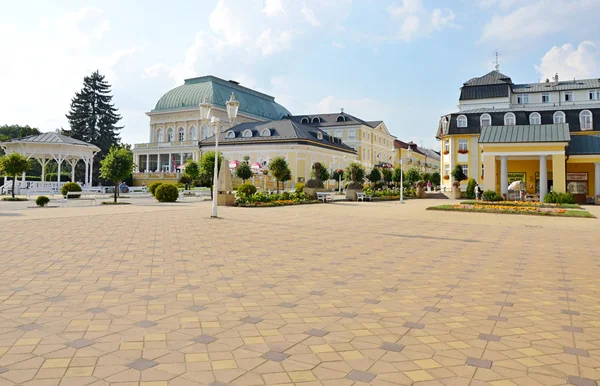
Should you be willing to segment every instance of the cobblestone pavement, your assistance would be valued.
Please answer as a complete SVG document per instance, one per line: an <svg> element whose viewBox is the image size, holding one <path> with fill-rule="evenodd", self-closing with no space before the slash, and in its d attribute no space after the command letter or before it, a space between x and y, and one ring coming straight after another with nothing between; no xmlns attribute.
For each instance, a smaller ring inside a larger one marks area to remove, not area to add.
<svg viewBox="0 0 600 386"><path fill-rule="evenodd" d="M494 385L595 385L600 376L600 220L428 212L423 208L440 202L425 200L400 203L337 203L278 208L220 208L223 219L209 219L210 202L162 206L94 207L0 210L0 385L118 385L122 386L203 385Z"/></svg>

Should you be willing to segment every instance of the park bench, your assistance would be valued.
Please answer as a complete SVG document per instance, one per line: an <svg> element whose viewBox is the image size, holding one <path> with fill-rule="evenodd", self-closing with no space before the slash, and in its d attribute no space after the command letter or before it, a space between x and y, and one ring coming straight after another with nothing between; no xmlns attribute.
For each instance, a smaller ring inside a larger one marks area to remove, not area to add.
<svg viewBox="0 0 600 386"><path fill-rule="evenodd" d="M143 186L130 186L129 189L129 193L138 193L136 194L143 193L148 193L148 191L147 187Z"/></svg>
<svg viewBox="0 0 600 386"><path fill-rule="evenodd" d="M70 191L64 196L62 202L61 201L61 206L63 206L68 203L69 198L70 200L75 199L81 201L81 200L90 201L90 205L95 204L96 204L96 192L78 192Z"/></svg>
<svg viewBox="0 0 600 386"><path fill-rule="evenodd" d="M31 195L48 195L52 197L54 197L55 194L59 194L59 191L57 189L47 188L28 188L26 192L26 198L29 199L31 198Z"/></svg>
<svg viewBox="0 0 600 386"><path fill-rule="evenodd" d="M324 203L328 202L332 202L334 194L331 192L317 192L317 198L318 200L323 202Z"/></svg>
<svg viewBox="0 0 600 386"><path fill-rule="evenodd" d="M370 201L372 201L372 196L367 194L363 192L357 192L357 201L363 201L366 199Z"/></svg>

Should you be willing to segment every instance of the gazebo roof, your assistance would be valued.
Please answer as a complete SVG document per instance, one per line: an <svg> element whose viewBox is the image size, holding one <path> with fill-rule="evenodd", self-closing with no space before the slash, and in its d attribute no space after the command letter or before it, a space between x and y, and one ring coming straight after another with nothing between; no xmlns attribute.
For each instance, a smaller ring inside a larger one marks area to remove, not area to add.
<svg viewBox="0 0 600 386"><path fill-rule="evenodd" d="M83 146L91 148L95 151L101 150L96 146L92 144L63 135L53 132L41 133L43 134L29 136L21 138L17 138L2 142L4 144L13 144L17 143L22 144L47 144L68 145Z"/></svg>

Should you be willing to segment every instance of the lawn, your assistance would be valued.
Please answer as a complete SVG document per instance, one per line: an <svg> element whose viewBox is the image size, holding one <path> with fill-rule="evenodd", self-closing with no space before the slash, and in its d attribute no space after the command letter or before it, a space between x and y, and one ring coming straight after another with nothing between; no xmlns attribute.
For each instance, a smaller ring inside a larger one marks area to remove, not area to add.
<svg viewBox="0 0 600 386"><path fill-rule="evenodd" d="M551 208L528 206L512 206L504 204L497 205L497 203L489 204L461 204L436 206L427 208L427 210L450 211L484 213L511 214L542 216L569 217L590 218L594 218L596 217L584 210L578 209L567 209L555 207Z"/></svg>
<svg viewBox="0 0 600 386"><path fill-rule="evenodd" d="M471 205L484 204L493 205L516 206L530 207L543 208L564 208L579 209L581 208L579 204L560 204L548 203L534 202L512 201L499 201L495 202L487 201L464 201L459 204L466 205Z"/></svg>

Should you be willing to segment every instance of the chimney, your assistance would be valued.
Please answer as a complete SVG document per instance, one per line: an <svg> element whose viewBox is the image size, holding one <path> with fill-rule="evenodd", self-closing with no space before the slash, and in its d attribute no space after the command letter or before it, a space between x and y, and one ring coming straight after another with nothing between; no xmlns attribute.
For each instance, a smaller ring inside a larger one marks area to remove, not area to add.
<svg viewBox="0 0 600 386"><path fill-rule="evenodd" d="M549 79L547 77L545 80L546 83L549 83Z"/></svg>
<svg viewBox="0 0 600 386"><path fill-rule="evenodd" d="M558 84L559 82L559 76L557 72L554 76L553 81L554 79L554 84Z"/></svg>

